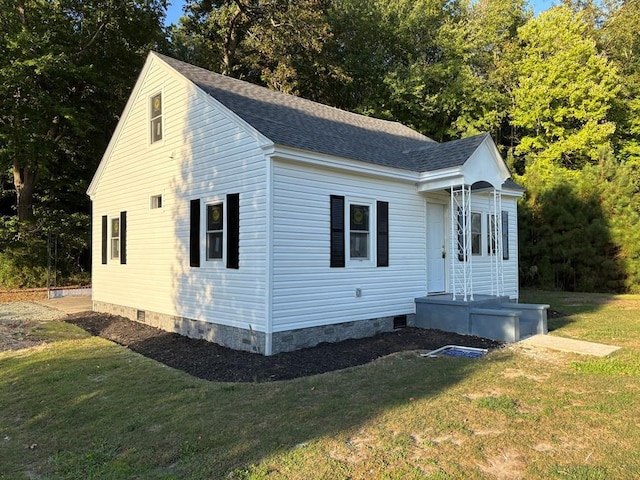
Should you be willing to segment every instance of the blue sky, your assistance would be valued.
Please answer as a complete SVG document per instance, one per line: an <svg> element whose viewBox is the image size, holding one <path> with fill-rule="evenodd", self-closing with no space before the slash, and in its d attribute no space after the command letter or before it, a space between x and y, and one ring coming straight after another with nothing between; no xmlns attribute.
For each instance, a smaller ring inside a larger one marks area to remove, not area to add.
<svg viewBox="0 0 640 480"><path fill-rule="evenodd" d="M169 25L173 23L177 24L178 20L183 14L182 9L185 3L185 0L169 0L170 4L167 10L167 14L165 24ZM530 0L536 14L549 8L553 5L560 2L557 0Z"/></svg>

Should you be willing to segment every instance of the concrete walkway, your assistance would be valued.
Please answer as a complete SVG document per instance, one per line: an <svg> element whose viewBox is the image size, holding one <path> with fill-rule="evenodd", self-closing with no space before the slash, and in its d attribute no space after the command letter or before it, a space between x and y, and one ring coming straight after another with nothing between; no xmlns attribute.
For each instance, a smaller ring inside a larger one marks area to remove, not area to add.
<svg viewBox="0 0 640 480"><path fill-rule="evenodd" d="M54 298L33 302L41 305L61 311L67 314L73 314L92 310L92 301L91 296L66 296L68 297Z"/></svg>
<svg viewBox="0 0 640 480"><path fill-rule="evenodd" d="M600 357L606 356L620 349L621 347L572 339L550 335L535 335L518 342L525 346L539 347L566 352L584 355L590 355Z"/></svg>

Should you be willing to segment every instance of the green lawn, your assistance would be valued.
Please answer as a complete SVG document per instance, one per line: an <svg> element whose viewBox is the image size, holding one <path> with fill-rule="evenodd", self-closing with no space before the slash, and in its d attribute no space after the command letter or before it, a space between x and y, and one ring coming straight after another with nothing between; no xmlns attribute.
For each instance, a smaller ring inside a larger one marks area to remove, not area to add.
<svg viewBox="0 0 640 480"><path fill-rule="evenodd" d="M637 479L640 475L640 297L526 291L521 300L547 303L571 316L550 320L551 334L620 345L625 348L603 359L509 347L478 360L450 358L426 359L410 353L392 356L365 366L292 381L263 384L210 383L187 376L102 339L89 337L72 325L60 324L39 330L40 335L55 337L55 342L31 349L0 353L0 478L5 479L171 479L316 479L530 478L539 479Z"/></svg>

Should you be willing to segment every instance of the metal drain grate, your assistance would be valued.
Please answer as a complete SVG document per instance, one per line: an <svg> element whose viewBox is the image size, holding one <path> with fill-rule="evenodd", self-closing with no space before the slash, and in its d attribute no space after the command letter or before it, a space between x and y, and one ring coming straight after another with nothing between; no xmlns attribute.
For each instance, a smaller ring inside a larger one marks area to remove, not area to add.
<svg viewBox="0 0 640 480"><path fill-rule="evenodd" d="M422 357L436 358L443 355L455 357L472 358L478 358L487 354L489 350L478 348L453 345L448 345L430 352L421 354Z"/></svg>

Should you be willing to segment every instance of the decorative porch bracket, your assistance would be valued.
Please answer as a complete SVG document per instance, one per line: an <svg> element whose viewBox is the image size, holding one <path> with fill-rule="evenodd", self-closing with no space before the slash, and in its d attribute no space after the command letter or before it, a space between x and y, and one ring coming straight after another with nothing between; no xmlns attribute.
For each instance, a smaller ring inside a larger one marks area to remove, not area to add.
<svg viewBox="0 0 640 480"><path fill-rule="evenodd" d="M472 275L471 230L471 185L461 185L451 188L451 256L451 289L453 300L457 300L457 296L462 296L464 301L473 300Z"/></svg>
<svg viewBox="0 0 640 480"><path fill-rule="evenodd" d="M503 239L502 230L502 214L501 191L494 189L492 197L492 219L489 223L491 258L491 294L495 296L504 296L504 279L503 256L503 247L502 243Z"/></svg>

